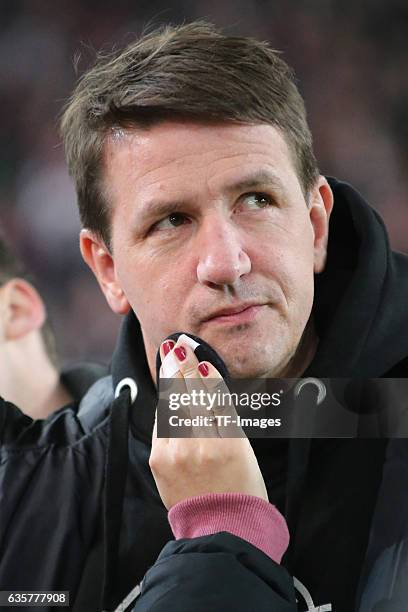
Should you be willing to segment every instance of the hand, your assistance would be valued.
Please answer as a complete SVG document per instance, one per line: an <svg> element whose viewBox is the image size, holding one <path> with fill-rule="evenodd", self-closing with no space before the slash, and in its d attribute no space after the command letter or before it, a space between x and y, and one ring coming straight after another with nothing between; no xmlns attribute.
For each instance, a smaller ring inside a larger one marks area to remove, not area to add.
<svg viewBox="0 0 408 612"><path fill-rule="evenodd" d="M211 437L208 437L208 428L194 428L192 438L157 438L157 410L156 420L153 432L152 447L149 464L162 500L168 510L177 503L187 498L208 493L236 492L256 496L268 501L266 487L254 452L244 433L241 429L239 438L219 437L223 430L214 423ZM193 351L180 337L172 350L178 362L179 370L173 377L177 382L177 390L180 391L180 384L185 385L185 392L201 388L207 393L221 388L228 394L228 389L218 371L208 362L202 362L208 367L208 376L203 375L198 368L199 363ZM235 407L214 406L213 414L230 414L236 417ZM198 414L210 415L205 406L191 408L190 413L192 418ZM164 356L162 344L160 351L163 360ZM184 349L181 353L178 348Z"/></svg>

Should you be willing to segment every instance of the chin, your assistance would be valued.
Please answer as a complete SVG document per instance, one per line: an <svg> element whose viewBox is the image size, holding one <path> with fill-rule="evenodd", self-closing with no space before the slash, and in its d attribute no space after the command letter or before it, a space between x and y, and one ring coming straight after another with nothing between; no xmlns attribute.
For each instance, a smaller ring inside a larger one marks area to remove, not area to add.
<svg viewBox="0 0 408 612"><path fill-rule="evenodd" d="M231 359L231 355L224 358L221 352L221 356L223 357L232 378L243 379L248 379L272 377L277 369L276 365L260 358L259 353L254 355L253 359L249 358L245 358L244 360L238 359Z"/></svg>
<svg viewBox="0 0 408 612"><path fill-rule="evenodd" d="M287 325L277 325L275 321L268 321L263 325L245 325L217 330L205 330L201 337L219 354L226 364L232 378L248 379L255 378L279 377L279 373L283 371L291 356L292 339L287 332ZM264 332L266 327L269 333Z"/></svg>
<svg viewBox="0 0 408 612"><path fill-rule="evenodd" d="M274 378L275 376L273 367L271 368L254 365L254 366L243 368L233 366L228 368L231 378L240 379L246 379L269 378Z"/></svg>

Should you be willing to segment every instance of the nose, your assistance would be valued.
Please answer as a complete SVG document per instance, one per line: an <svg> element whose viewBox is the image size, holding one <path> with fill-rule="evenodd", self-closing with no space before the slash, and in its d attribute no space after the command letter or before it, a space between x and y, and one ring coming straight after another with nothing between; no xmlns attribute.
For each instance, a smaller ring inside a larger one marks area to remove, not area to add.
<svg viewBox="0 0 408 612"><path fill-rule="evenodd" d="M227 285L234 285L239 278L251 271L251 261L243 247L241 235L231 220L223 218L221 214L215 218L208 218L199 231L197 247L198 251L197 278L200 283L211 287Z"/></svg>

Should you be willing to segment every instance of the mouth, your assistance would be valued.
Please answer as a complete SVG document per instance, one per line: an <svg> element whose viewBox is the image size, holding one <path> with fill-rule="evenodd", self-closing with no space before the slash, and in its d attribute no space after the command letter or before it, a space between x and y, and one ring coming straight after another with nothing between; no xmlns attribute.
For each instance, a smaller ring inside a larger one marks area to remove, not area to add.
<svg viewBox="0 0 408 612"><path fill-rule="evenodd" d="M202 322L205 324L223 324L238 325L252 322L257 316L267 305L265 304L242 304L237 306L218 310Z"/></svg>

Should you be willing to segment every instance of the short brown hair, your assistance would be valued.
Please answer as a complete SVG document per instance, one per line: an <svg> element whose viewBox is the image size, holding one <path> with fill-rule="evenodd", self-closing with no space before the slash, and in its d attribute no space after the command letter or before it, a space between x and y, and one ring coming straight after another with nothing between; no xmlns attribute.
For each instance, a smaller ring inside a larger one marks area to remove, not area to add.
<svg viewBox="0 0 408 612"><path fill-rule="evenodd" d="M30 274L28 274L23 263L12 250L0 232L0 286L4 285L13 278L21 278L35 286L35 282ZM55 335L48 317L41 329L42 337L47 354L51 362L56 366L58 365L58 360Z"/></svg>
<svg viewBox="0 0 408 612"><path fill-rule="evenodd" d="M109 203L104 200L102 182L102 153L105 136L116 127L130 128L145 127L167 119L190 119L207 122L232 122L252 124L267 123L281 130L291 150L298 175L305 195L318 177L318 170L313 151L311 134L307 123L304 102L296 86L293 73L281 56L266 43L251 38L226 36L211 24L199 21L179 26L167 26L144 36L121 52L99 56L94 66L83 75L66 107L62 118L61 127L69 170L76 184L79 208L83 226L95 231L110 246L110 224Z"/></svg>

